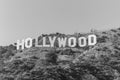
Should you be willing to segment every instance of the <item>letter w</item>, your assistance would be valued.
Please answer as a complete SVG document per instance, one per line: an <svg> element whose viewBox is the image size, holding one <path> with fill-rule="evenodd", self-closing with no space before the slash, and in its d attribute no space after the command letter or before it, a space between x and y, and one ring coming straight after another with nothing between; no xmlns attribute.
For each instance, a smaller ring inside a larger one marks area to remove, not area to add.
<svg viewBox="0 0 120 80"><path fill-rule="evenodd" d="M66 46L66 42L67 38L66 37L64 38L58 38L58 41L59 47L65 47Z"/></svg>

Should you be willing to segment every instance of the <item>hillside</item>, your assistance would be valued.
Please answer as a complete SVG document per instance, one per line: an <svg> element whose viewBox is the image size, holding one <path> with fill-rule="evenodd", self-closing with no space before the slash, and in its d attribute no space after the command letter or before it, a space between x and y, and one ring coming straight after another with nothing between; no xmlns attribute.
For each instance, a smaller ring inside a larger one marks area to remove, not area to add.
<svg viewBox="0 0 120 80"><path fill-rule="evenodd" d="M39 36L39 39L44 36L62 36L60 37L68 36L66 37L75 36L79 36L91 34L95 34L97 37L97 44L94 46L87 46L83 48L80 48L76 46L75 48L44 48L34 47L20 51L16 50L16 47L13 45L5 46L1 46L0 49L0 77L1 79L0 80L120 80L120 28L116 28L118 29L113 29L106 31L92 31L89 33L76 33L72 35L69 34L67 35L59 33L51 34L41 34L43 35Z"/></svg>

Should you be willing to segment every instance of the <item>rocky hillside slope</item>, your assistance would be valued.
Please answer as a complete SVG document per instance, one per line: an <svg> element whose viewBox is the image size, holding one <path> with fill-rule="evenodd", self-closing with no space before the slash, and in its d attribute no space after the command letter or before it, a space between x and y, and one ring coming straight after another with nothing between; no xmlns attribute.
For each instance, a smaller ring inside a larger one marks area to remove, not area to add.
<svg viewBox="0 0 120 80"><path fill-rule="evenodd" d="M59 33L54 34L44 35L39 36L40 39L43 36L55 35L58 36L76 36L87 35L92 33L96 35L97 37L97 44L94 46L87 46L83 48L77 48L79 47L71 48L43 48L33 47L29 49L25 49L22 51L17 51L15 46L13 45L5 46L1 46L0 49L0 80L120 80L120 28L116 29L112 29L107 31L93 31L89 33L82 34L78 33L71 35L67 35Z"/></svg>

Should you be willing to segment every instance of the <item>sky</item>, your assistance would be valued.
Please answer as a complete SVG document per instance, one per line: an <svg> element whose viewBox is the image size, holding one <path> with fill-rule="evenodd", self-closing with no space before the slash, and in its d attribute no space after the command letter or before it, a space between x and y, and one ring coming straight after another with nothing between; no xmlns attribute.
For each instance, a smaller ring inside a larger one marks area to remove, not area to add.
<svg viewBox="0 0 120 80"><path fill-rule="evenodd" d="M60 33L71 34L77 32L88 32L92 29L101 30L108 30L108 29L120 27L120 0L0 0L0 45L8 45L14 43L18 40L25 39L29 37L34 38L38 37L40 35L45 33L46 34L60 32Z"/></svg>

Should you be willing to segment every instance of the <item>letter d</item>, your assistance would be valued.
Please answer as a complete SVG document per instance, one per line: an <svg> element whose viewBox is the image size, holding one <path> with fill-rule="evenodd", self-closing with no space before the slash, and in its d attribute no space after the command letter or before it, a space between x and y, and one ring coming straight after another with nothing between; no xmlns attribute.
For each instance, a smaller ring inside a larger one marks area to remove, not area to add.
<svg viewBox="0 0 120 80"><path fill-rule="evenodd" d="M97 43L97 39L96 35L89 35L88 38L88 45L92 45L91 46L96 44Z"/></svg>

